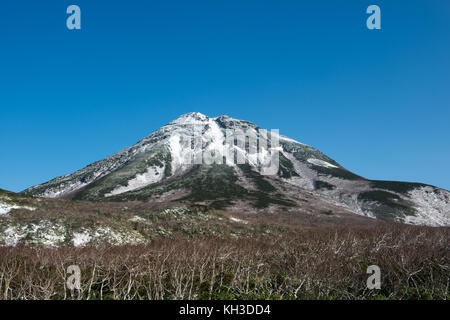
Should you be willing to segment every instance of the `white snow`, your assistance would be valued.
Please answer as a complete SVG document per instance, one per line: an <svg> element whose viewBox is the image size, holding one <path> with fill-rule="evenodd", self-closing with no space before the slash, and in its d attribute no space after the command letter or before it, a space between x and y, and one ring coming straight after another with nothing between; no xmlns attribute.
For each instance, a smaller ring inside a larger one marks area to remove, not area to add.
<svg viewBox="0 0 450 320"><path fill-rule="evenodd" d="M147 171L141 174L137 174L134 178L128 181L127 186L119 186L110 192L104 195L108 197L126 192L138 189L160 181L162 180L165 167L152 166L147 168Z"/></svg>
<svg viewBox="0 0 450 320"><path fill-rule="evenodd" d="M405 223L418 225L441 226L450 226L450 192L443 190L436 190L436 193L433 188L428 186L415 189L409 192L409 194L416 205L416 208L418 212L416 216L406 216L403 221Z"/></svg>
<svg viewBox="0 0 450 320"><path fill-rule="evenodd" d="M45 246L55 246L64 241L65 237L65 228L64 226L53 224L55 225L42 225L38 226L35 232L39 229L41 236L41 240L40 238L39 243L44 245Z"/></svg>
<svg viewBox="0 0 450 320"><path fill-rule="evenodd" d="M295 143L303 145L307 145L298 141L287 137L282 135L279 135L279 139L281 140L285 140L286 141Z"/></svg>
<svg viewBox="0 0 450 320"><path fill-rule="evenodd" d="M147 220L141 217L136 215L136 216L133 217L129 219L129 221L134 222L142 222L147 221Z"/></svg>
<svg viewBox="0 0 450 320"><path fill-rule="evenodd" d="M173 174L182 172L189 168L193 164L200 164L223 163L223 158L225 157L227 165L232 166L247 162L257 170L261 172L266 168L271 165L274 160L274 155L283 149L277 143L269 151L267 147L267 130L261 130L258 132L254 127L248 127L244 130L236 132L231 129L226 130L219 125L216 121L217 118L209 118L201 114L194 113L192 114L184 115L172 122L167 126L162 128L164 135L169 135L167 143L171 151L172 161L171 165ZM250 150L245 150L242 145L234 145L234 138L240 135L255 139L259 138L259 151L256 150L256 145L252 145ZM276 138L285 139L275 132L271 133ZM238 163L234 163L234 158L235 152L238 156ZM190 147L192 142L194 148Z"/></svg>
<svg viewBox="0 0 450 320"><path fill-rule="evenodd" d="M319 159L313 158L311 158L306 161L308 162L315 165L330 168L338 168L338 167L328 162Z"/></svg>
<svg viewBox="0 0 450 320"><path fill-rule="evenodd" d="M16 227L11 226L4 230L2 237L5 245L8 246L16 246L18 242L19 242L21 238L25 237L25 235L19 233Z"/></svg>
<svg viewBox="0 0 450 320"><path fill-rule="evenodd" d="M92 237L96 239L101 239L103 242L106 241L112 244L118 245L125 244L130 244L142 242L143 240L142 236L138 234L128 233L120 233L115 231L108 227L100 227L95 230L95 232Z"/></svg>
<svg viewBox="0 0 450 320"><path fill-rule="evenodd" d="M168 141L172 159L171 166L172 174L176 174L179 172L183 171L188 168L192 161L192 154L186 149L190 149L190 137L188 136L177 134L173 134Z"/></svg>
<svg viewBox="0 0 450 320"><path fill-rule="evenodd" d="M64 183L60 184L57 188L50 188L43 193L42 196L48 198L56 198L72 191L82 188L87 185L91 181L84 183L79 182L81 181L74 181L76 182L68 183Z"/></svg>
<svg viewBox="0 0 450 320"><path fill-rule="evenodd" d="M1 236L5 245L9 246L13 246L17 245L20 240L26 237L31 238L30 243L36 243L41 244L45 246L55 246L64 241L65 237L65 227L61 225L55 224L45 220L44 220L37 224L10 226L5 230Z"/></svg>
<svg viewBox="0 0 450 320"><path fill-rule="evenodd" d="M230 221L231 220L234 222L246 224L248 224L248 221L233 217L230 217Z"/></svg>
<svg viewBox="0 0 450 320"><path fill-rule="evenodd" d="M21 241L27 244L37 244L49 247L58 246L66 240L66 228L62 225L45 220L42 220L39 224L15 225L9 226L0 233L0 243L7 246L15 246ZM102 226L94 229L83 229L74 232L71 241L75 247L82 247L94 242L108 243L117 245L124 244L134 244L146 241L138 232L119 232L106 226Z"/></svg>
<svg viewBox="0 0 450 320"><path fill-rule="evenodd" d="M204 122L209 120L209 118L205 115L201 113L197 112L193 112L182 115L176 119L169 123L169 125L177 125L196 124L203 124Z"/></svg>
<svg viewBox="0 0 450 320"><path fill-rule="evenodd" d="M81 247L84 246L90 242L92 238L88 231L84 230L84 231L77 233L73 233L73 237L72 239L73 245L77 247Z"/></svg>
<svg viewBox="0 0 450 320"><path fill-rule="evenodd" d="M32 211L36 209L32 207L13 205L4 203L0 203L0 215L4 215L8 214L11 210L16 209L24 209Z"/></svg>
<svg viewBox="0 0 450 320"><path fill-rule="evenodd" d="M218 154L219 156L215 158L219 159L219 162L222 163L224 154L225 135L216 122L211 118L208 123L208 129L204 133L202 138L206 141L207 145L204 152L212 156L213 152Z"/></svg>

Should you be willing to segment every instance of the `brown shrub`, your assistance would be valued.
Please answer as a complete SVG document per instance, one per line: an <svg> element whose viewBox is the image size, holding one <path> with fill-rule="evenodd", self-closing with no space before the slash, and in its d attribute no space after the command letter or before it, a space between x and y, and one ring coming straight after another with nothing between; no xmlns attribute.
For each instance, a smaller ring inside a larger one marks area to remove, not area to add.
<svg viewBox="0 0 450 320"><path fill-rule="evenodd" d="M448 258L449 228L433 228L396 225L387 225L374 228L353 228L339 227L302 229L276 237L225 239L206 238L190 240L184 239L159 239L145 245L112 247L60 248L0 247L0 296L4 299L375 299L379 298L398 299L448 299L449 267ZM382 281L380 290L366 289L367 265L376 264L381 268ZM73 291L66 289L67 269L68 265L78 265L81 269L81 289Z"/></svg>

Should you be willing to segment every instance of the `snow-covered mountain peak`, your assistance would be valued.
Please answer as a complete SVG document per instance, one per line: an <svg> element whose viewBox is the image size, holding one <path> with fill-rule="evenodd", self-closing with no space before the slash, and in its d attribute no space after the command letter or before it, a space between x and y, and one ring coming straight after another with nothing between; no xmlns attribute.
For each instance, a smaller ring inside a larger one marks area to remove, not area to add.
<svg viewBox="0 0 450 320"><path fill-rule="evenodd" d="M450 192L435 187L412 183L368 180L349 171L318 150L282 135L274 128L264 129L251 122L232 118L226 115L210 117L198 112L192 112L183 115L157 130L134 145L75 172L28 189L23 193L44 197L59 197L83 200L93 200L114 198L126 200L135 199L147 200L155 196L173 196L172 192L183 194L191 192L190 198L233 203L229 198L243 197L252 203L257 199L256 206L285 203L284 197L290 197L295 200L296 194L311 193L327 202L334 203L366 216L418 224L449 225ZM266 167L272 167L276 168L267 176Z"/></svg>
<svg viewBox="0 0 450 320"><path fill-rule="evenodd" d="M170 122L169 125L184 124L200 124L206 122L210 119L209 117L199 112L190 112L192 113L187 113L180 116L176 119Z"/></svg>

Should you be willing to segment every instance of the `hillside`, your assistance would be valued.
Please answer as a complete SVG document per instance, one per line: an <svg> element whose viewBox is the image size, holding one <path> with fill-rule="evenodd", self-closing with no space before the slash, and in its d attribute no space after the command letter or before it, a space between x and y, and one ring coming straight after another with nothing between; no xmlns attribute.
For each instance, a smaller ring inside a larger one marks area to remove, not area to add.
<svg viewBox="0 0 450 320"><path fill-rule="evenodd" d="M250 122L223 116L211 118L199 113L189 113L182 116L157 130L134 145L71 174L63 176L25 190L23 194L40 197L100 201L145 201L154 202L187 201L191 204L196 204L224 210L253 212L262 211L284 211L295 212L304 210L305 203L317 213L324 210L326 204L344 208L356 214L387 221L397 221L412 224L436 226L450 225L450 192L433 186L417 183L370 180L351 172L317 149L274 132L265 130ZM273 163L271 156L277 152L276 171L267 174L267 167ZM229 132L242 132L249 138L242 140L230 138ZM205 161L205 154L214 156L213 163ZM253 136L258 142L254 145L249 141Z"/></svg>

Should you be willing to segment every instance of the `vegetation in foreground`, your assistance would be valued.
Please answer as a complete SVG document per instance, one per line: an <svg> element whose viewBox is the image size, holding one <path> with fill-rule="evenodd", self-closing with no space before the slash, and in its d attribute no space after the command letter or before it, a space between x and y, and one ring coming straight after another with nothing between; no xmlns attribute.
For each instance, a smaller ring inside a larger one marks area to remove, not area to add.
<svg viewBox="0 0 450 320"><path fill-rule="evenodd" d="M4 299L447 299L449 286L449 229L405 226L393 224L370 228L324 227L308 228L274 237L226 239L209 238L183 239L157 239L147 244L109 247L59 248L31 247L0 247L0 296ZM366 286L368 266L375 264L381 268L381 290L369 290ZM78 265L81 270L81 289L68 290L66 282L69 276L66 269L71 265Z"/></svg>

